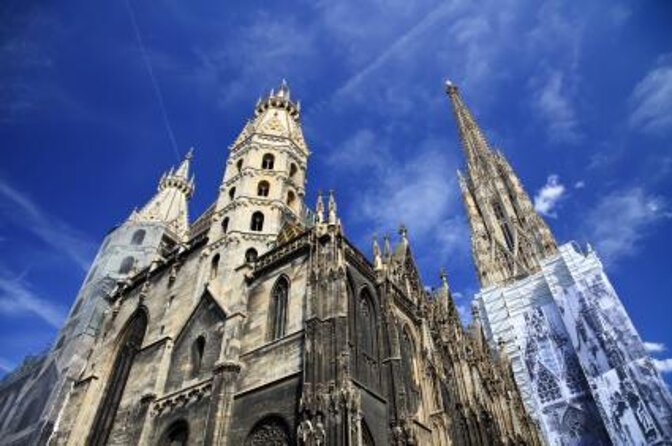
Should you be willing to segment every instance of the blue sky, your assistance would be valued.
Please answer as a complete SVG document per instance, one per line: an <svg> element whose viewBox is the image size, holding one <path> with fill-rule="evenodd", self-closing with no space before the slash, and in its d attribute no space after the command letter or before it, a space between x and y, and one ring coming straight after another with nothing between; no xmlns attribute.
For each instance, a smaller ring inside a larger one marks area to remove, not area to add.
<svg viewBox="0 0 672 446"><path fill-rule="evenodd" d="M638 329L671 380L672 364L672 261L672 151L672 9L669 2L590 1L583 2L486 0L481 2L420 0L247 2L136 0L112 2L31 2L8 0L0 8L0 309L0 374L18 364L26 353L40 351L53 340L104 234L152 196L159 176L191 146L195 146L196 193L189 206L192 220L214 200L229 146L250 114L257 98L285 78L302 102L304 130L313 154L309 163L308 203L312 206L317 189L335 189L346 233L368 254L372 234L395 233L399 223L406 223L426 284L436 286L439 267L445 266L463 312L477 287L455 172L463 163L451 109L442 89L445 77L457 83L492 144L504 151L560 241L591 241L605 261L611 278Z"/></svg>

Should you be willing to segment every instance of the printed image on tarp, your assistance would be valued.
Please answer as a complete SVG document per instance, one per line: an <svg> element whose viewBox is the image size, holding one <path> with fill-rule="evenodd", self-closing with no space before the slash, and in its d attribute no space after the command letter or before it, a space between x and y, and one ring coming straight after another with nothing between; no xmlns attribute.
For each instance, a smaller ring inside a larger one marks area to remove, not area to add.
<svg viewBox="0 0 672 446"><path fill-rule="evenodd" d="M594 398L605 422L611 439L615 444L636 445L672 444L672 402L664 382L650 359L631 321L604 273L597 273L570 286L554 297L557 303L573 347L577 354L579 362L588 380Z"/></svg>
<svg viewBox="0 0 672 446"><path fill-rule="evenodd" d="M551 300L547 304L534 307L521 314L514 323L522 341L523 356L530 383L533 389L548 439L552 445L611 445L588 386L570 339L555 303Z"/></svg>

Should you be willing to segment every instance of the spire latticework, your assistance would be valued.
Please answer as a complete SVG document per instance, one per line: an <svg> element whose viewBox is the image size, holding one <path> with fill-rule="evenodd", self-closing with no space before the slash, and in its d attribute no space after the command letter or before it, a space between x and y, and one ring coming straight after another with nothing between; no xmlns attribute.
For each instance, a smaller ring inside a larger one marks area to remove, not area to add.
<svg viewBox="0 0 672 446"><path fill-rule="evenodd" d="M483 287L503 284L540 270L540 260L557 252L557 245L547 225L536 212L529 197L506 159L500 152L491 150L483 133L460 96L456 86L448 82L446 86L447 93L452 103L460 137L466 157L467 173L459 176L460 186L471 229L472 251L480 282Z"/></svg>

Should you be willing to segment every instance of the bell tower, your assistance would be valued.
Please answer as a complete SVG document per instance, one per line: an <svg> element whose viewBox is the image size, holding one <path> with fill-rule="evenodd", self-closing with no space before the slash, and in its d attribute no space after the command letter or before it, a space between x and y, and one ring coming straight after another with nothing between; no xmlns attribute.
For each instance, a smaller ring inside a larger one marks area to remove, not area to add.
<svg viewBox="0 0 672 446"><path fill-rule="evenodd" d="M309 154L300 125L300 103L293 100L288 84L284 80L277 90L271 90L267 96L258 100L254 113L230 148L230 152L214 210L213 221L208 237L214 250L220 245L226 247L226 261L234 268L244 263L254 262L257 256L261 255L274 245L279 234L286 225L304 226L306 211L304 203L307 161Z"/></svg>

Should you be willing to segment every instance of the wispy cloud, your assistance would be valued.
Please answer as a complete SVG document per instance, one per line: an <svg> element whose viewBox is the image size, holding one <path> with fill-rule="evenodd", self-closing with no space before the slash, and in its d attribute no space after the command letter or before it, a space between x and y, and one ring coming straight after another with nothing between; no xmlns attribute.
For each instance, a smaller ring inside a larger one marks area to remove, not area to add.
<svg viewBox="0 0 672 446"><path fill-rule="evenodd" d="M0 371L5 372L9 372L13 370L14 370L15 366L12 362L0 357Z"/></svg>
<svg viewBox="0 0 672 446"><path fill-rule="evenodd" d="M538 191L534 198L534 207L537 212L549 217L556 218L557 214L555 211L557 205L563 197L565 193L565 186L559 182L559 176L555 174L552 174L548 176L546 184Z"/></svg>
<svg viewBox="0 0 672 446"><path fill-rule="evenodd" d="M535 108L541 115L547 124L549 139L554 142L575 143L580 139L580 134L578 128L578 122L573 104L571 102L571 90L566 86L566 82L563 72L553 70L542 80L537 82L538 85L534 94Z"/></svg>
<svg viewBox="0 0 672 446"><path fill-rule="evenodd" d="M429 137L415 147L413 159L405 160L393 155L386 136L362 129L345 142L328 161L333 168L355 174L365 173L367 180L358 185L358 192L352 196L352 219L368 223L372 231L382 232L396 227L402 223L408 227L414 243L425 244L442 253L434 251L432 255L449 253L462 254L468 252L468 232L461 219L455 217L459 203L454 177L445 173L455 171L456 163L446 155L447 142L439 138Z"/></svg>
<svg viewBox="0 0 672 446"><path fill-rule="evenodd" d="M672 373L672 358L668 358L666 359L653 359L654 365L656 366L660 373L666 374L667 373Z"/></svg>
<svg viewBox="0 0 672 446"><path fill-rule="evenodd" d="M658 353L662 352L666 350L666 348L665 344L656 342L644 342L643 345L647 352L652 353Z"/></svg>
<svg viewBox="0 0 672 446"><path fill-rule="evenodd" d="M662 135L672 130L672 54L660 58L658 66L652 70L637 84L632 93L630 99L631 111L629 119L630 126L652 135Z"/></svg>
<svg viewBox="0 0 672 446"><path fill-rule="evenodd" d="M39 296L25 281L22 276L14 276L3 267L0 266L0 314L16 316L21 315L31 314L38 317L53 327L59 328L65 318L65 310L59 306L55 305L49 300Z"/></svg>
<svg viewBox="0 0 672 446"><path fill-rule="evenodd" d="M612 263L622 258L630 256L636 253L642 240L647 236L655 224L666 218L670 218L670 214L666 210L667 204L662 197L650 194L639 187L634 187L629 189L619 190L604 196L587 216L587 229L604 260L608 263Z"/></svg>
<svg viewBox="0 0 672 446"><path fill-rule="evenodd" d="M47 245L51 247L56 251L63 254L74 262L84 271L88 269L95 249L94 244L84 235L56 217L49 215L43 210L26 195L13 187L0 177L0 213L4 214L6 218L15 222L18 226L31 232Z"/></svg>

